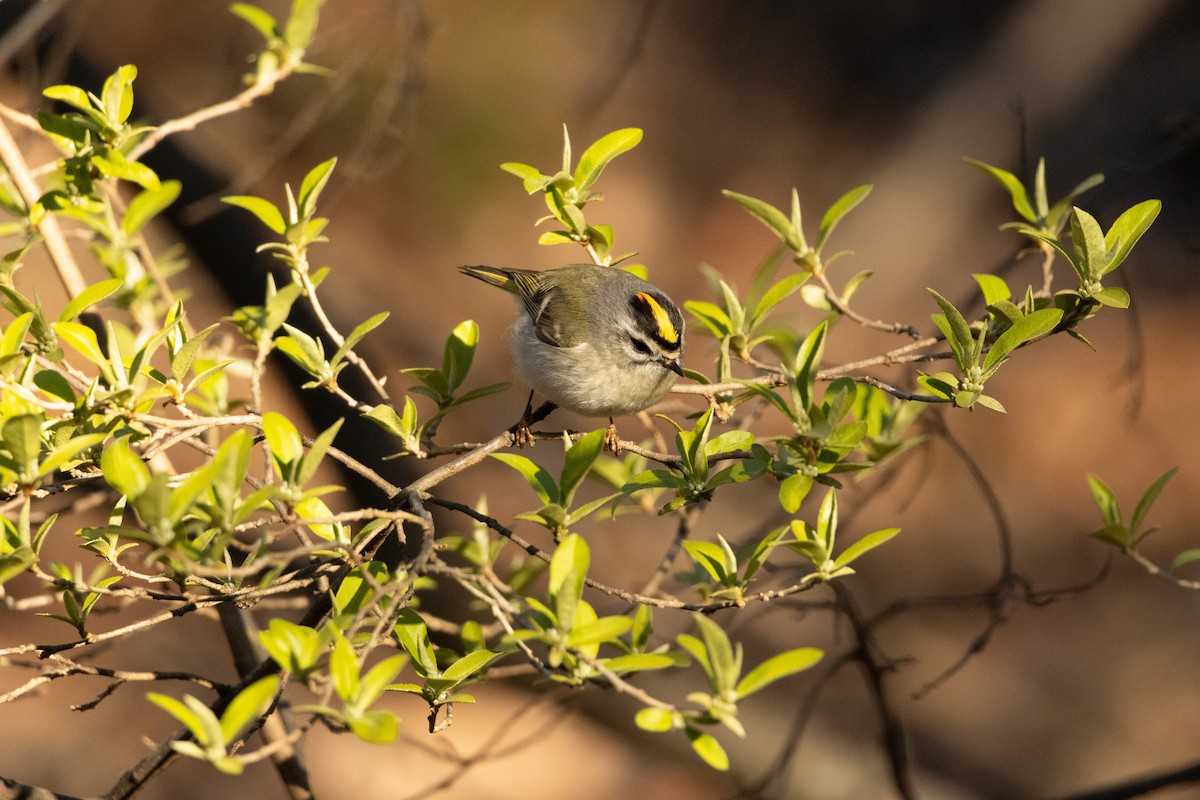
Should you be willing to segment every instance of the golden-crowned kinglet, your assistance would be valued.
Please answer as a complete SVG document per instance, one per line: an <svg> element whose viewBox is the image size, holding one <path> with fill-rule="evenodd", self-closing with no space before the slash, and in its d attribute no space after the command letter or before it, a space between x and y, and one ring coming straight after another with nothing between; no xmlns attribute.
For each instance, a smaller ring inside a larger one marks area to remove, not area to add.
<svg viewBox="0 0 1200 800"><path fill-rule="evenodd" d="M610 422L606 443L613 451L620 451L611 417L640 411L660 400L683 372L680 363L684 348L684 324L678 307L658 288L620 268L590 264L575 264L541 272L480 266L460 266L461 272L510 292L518 298L521 310L512 330L511 345L517 374L536 392L556 406L590 416L608 417ZM518 444L533 443L528 431L533 396L517 429Z"/></svg>

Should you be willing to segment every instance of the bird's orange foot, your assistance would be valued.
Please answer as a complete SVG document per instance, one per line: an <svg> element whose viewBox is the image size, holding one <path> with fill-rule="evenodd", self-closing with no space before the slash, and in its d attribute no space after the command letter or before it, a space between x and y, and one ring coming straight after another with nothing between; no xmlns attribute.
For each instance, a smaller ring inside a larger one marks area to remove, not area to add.
<svg viewBox="0 0 1200 800"><path fill-rule="evenodd" d="M614 423L610 420L609 424L606 429L604 439L604 448L609 451L615 456L619 456L622 450L619 437Z"/></svg>

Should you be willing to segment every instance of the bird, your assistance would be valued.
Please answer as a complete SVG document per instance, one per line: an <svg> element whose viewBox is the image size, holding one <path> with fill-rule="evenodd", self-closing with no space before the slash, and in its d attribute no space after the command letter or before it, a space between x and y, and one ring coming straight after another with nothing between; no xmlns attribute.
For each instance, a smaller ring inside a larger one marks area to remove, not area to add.
<svg viewBox="0 0 1200 800"><path fill-rule="evenodd" d="M529 426L557 407L594 417L608 417L604 446L616 455L621 449L613 417L640 411L658 402L684 373L682 366L685 327L678 307L663 291L622 268L592 264L572 264L544 271L484 266L460 266L460 272L511 293L518 300L519 312L512 329L511 346L516 373L532 389L523 416L513 430L518 447L534 444ZM550 407L535 417L532 404L535 393L545 397Z"/></svg>

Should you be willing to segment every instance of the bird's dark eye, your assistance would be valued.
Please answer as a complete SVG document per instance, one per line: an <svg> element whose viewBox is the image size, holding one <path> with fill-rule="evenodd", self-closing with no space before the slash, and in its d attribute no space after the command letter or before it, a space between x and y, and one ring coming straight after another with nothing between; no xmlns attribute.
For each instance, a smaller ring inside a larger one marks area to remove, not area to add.
<svg viewBox="0 0 1200 800"><path fill-rule="evenodd" d="M643 341L637 338L631 337L630 341L633 346L640 354L648 356L652 353L651 348Z"/></svg>

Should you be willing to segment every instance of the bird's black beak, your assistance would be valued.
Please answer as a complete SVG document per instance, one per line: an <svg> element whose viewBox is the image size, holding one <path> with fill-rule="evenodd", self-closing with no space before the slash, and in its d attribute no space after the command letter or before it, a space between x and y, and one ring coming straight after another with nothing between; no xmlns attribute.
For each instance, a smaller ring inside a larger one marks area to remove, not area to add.
<svg viewBox="0 0 1200 800"><path fill-rule="evenodd" d="M680 362L677 360L671 360L669 361L664 361L663 366L667 369L675 373L681 377L685 377Z"/></svg>

